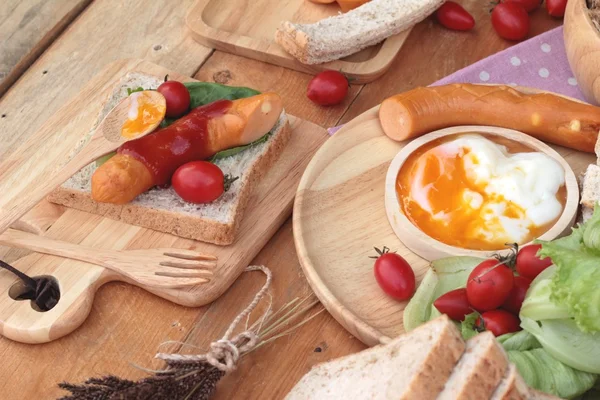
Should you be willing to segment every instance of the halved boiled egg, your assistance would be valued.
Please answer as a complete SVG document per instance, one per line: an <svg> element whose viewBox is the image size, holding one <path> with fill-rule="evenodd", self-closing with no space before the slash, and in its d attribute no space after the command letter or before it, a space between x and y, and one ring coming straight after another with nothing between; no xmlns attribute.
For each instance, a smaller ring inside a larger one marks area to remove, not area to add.
<svg viewBox="0 0 600 400"><path fill-rule="evenodd" d="M496 250L505 248L506 243L526 243L544 233L559 219L566 202L565 172L559 163L548 155L533 150L518 142L493 136L485 136L478 134L462 134L450 136L427 143L409 156L401 167L396 180L396 190L402 211L413 224L431 237L446 244L467 249L480 250Z"/></svg>
<svg viewBox="0 0 600 400"><path fill-rule="evenodd" d="M128 117L122 126L121 135L124 137L129 139L134 138L144 132L149 128L156 125L158 123L164 118L166 107L162 104L157 104L147 91L131 93L130 98L131 104L128 111Z"/></svg>

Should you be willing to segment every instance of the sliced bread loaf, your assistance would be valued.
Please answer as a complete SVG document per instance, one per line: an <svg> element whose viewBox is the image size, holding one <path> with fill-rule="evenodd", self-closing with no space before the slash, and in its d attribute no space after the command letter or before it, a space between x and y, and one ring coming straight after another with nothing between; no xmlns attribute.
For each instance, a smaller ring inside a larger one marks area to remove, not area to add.
<svg viewBox="0 0 600 400"><path fill-rule="evenodd" d="M511 363L504 377L492 395L491 400L526 400L530 398L530 389L519 374L515 365Z"/></svg>
<svg viewBox="0 0 600 400"><path fill-rule="evenodd" d="M317 64L332 61L350 55L370 46L378 43L413 26L435 11L445 0L373 0L346 13L330 17L312 24L297 24L284 20L275 34L275 40L289 53L303 63L308 64Z"/></svg>
<svg viewBox="0 0 600 400"><path fill-rule="evenodd" d="M594 208L598 201L600 201L600 166L594 164L590 164L583 175L581 189L581 199L583 222L587 221L592 216Z"/></svg>
<svg viewBox="0 0 600 400"><path fill-rule="evenodd" d="M287 400L326 399L415 399L424 400L435 399L464 350L464 343L455 325L444 315L417 328L393 340L387 344L374 347L361 352L318 365L303 377L286 397Z"/></svg>
<svg viewBox="0 0 600 400"><path fill-rule="evenodd" d="M437 400L476 400L489 399L503 378L509 365L508 357L502 347L491 332L487 331L479 334L467 341L466 348L456 367L439 396Z"/></svg>
<svg viewBox="0 0 600 400"><path fill-rule="evenodd" d="M267 140L234 156L221 159L215 162L224 173L240 177L233 184L230 189L217 200L208 204L199 205L183 202L172 188L154 188L140 195L133 201L125 205L118 205L94 202L91 197L91 177L97 167L95 163L88 165L52 193L48 198L51 202L133 224L187 238L223 245L232 244L250 195L257 182L272 166L292 135L284 112ZM101 110L96 124L123 98L127 95L127 88L155 88L163 81L157 77L139 73L129 73L116 86ZM93 130L82 139L74 153L88 141Z"/></svg>

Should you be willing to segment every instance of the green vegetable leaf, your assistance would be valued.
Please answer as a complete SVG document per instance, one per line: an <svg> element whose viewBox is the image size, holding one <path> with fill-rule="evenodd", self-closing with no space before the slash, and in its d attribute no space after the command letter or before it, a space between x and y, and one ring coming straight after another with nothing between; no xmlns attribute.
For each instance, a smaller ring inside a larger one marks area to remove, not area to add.
<svg viewBox="0 0 600 400"><path fill-rule="evenodd" d="M515 364L520 374L529 386L540 391L564 398L569 399L580 395L591 389L594 385L597 379L596 375L574 369L553 358L546 350L539 348L526 351L508 351L508 356L511 362Z"/></svg>
<svg viewBox="0 0 600 400"><path fill-rule="evenodd" d="M520 320L522 328L534 335L544 349L556 359L573 368L591 373L600 374L600 333L585 333L579 330L575 322L570 319L556 319L537 321L524 317Z"/></svg>
<svg viewBox="0 0 600 400"><path fill-rule="evenodd" d="M139 92L146 90L142 87L138 87L136 88L127 88L127 93L129 97L132 93Z"/></svg>
<svg viewBox="0 0 600 400"><path fill-rule="evenodd" d="M464 321L461 322L461 334L464 340L467 340L475 336L480 333L484 328L477 326L477 320L480 316L480 313L474 312L465 317Z"/></svg>
<svg viewBox="0 0 600 400"><path fill-rule="evenodd" d="M217 83L205 82L186 82L185 85L190 93L190 108L192 109L202 105L208 104L218 100L233 100L250 97L261 93L259 91L245 87L238 87L222 85Z"/></svg>
<svg viewBox="0 0 600 400"><path fill-rule="evenodd" d="M600 207L596 207L593 217L587 222L576 229L569 236L549 242L542 242L542 248L539 253L541 256L550 257L557 268L549 285L550 299L555 305L568 308L568 313L575 321L580 330L584 332L600 332L600 250L586 246L584 242L587 236L588 242L592 244L596 241L595 237L600 235Z"/></svg>
<svg viewBox="0 0 600 400"><path fill-rule="evenodd" d="M559 305L550 299L552 279L556 271L557 267L553 265L549 267L537 276L531 284L520 311L520 317L526 317L534 320L555 319L559 319L570 318L570 314L568 308L564 305Z"/></svg>
<svg viewBox="0 0 600 400"><path fill-rule="evenodd" d="M403 321L404 327L408 332L427 321L436 318L442 314L433 306L433 302L442 295L452 290L465 287L467 279L471 271L483 260L479 258L471 257L449 257L433 261L429 270L405 309L403 316Z"/></svg>
<svg viewBox="0 0 600 400"><path fill-rule="evenodd" d="M524 330L518 332L505 334L497 337L498 342L503 346L506 351L524 351L542 347L535 337L530 333Z"/></svg>
<svg viewBox="0 0 600 400"><path fill-rule="evenodd" d="M116 154L116 152L112 152L110 153L109 153L104 156L103 156L96 160L96 168L100 167L102 165L112 157Z"/></svg>
<svg viewBox="0 0 600 400"><path fill-rule="evenodd" d="M224 150L215 154L209 161L213 162L217 160L235 155L243 151L260 144L265 142L269 139L271 132L269 132L250 144Z"/></svg>

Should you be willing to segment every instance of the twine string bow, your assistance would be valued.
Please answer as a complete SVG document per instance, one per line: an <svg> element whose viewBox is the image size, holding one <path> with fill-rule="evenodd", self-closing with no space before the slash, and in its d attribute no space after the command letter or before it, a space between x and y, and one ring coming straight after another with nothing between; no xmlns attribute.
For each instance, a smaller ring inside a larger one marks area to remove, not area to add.
<svg viewBox="0 0 600 400"><path fill-rule="evenodd" d="M233 371L236 367L241 354L252 349L258 343L259 335L251 330L246 330L238 334L230 339L237 325L254 310L269 288L272 280L272 274L270 270L263 266L249 266L244 271L262 271L266 276L266 280L263 286L256 294L252 301L232 322L222 338L210 344L210 349L208 353L201 355L184 355L172 353L157 353L155 357L167 362L190 363L194 363L205 361L219 370L227 373Z"/></svg>

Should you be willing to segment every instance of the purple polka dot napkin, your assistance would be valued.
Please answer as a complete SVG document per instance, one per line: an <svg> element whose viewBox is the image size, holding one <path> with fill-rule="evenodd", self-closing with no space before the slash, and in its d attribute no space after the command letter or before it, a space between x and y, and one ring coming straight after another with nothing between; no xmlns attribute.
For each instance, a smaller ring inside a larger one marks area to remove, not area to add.
<svg viewBox="0 0 600 400"><path fill-rule="evenodd" d="M565 52L562 27L558 27L493 55L454 73L432 84L434 86L455 83L475 83L502 84L526 86L554 92L582 100L584 99L571 70ZM328 129L329 134L335 133L341 126Z"/></svg>

